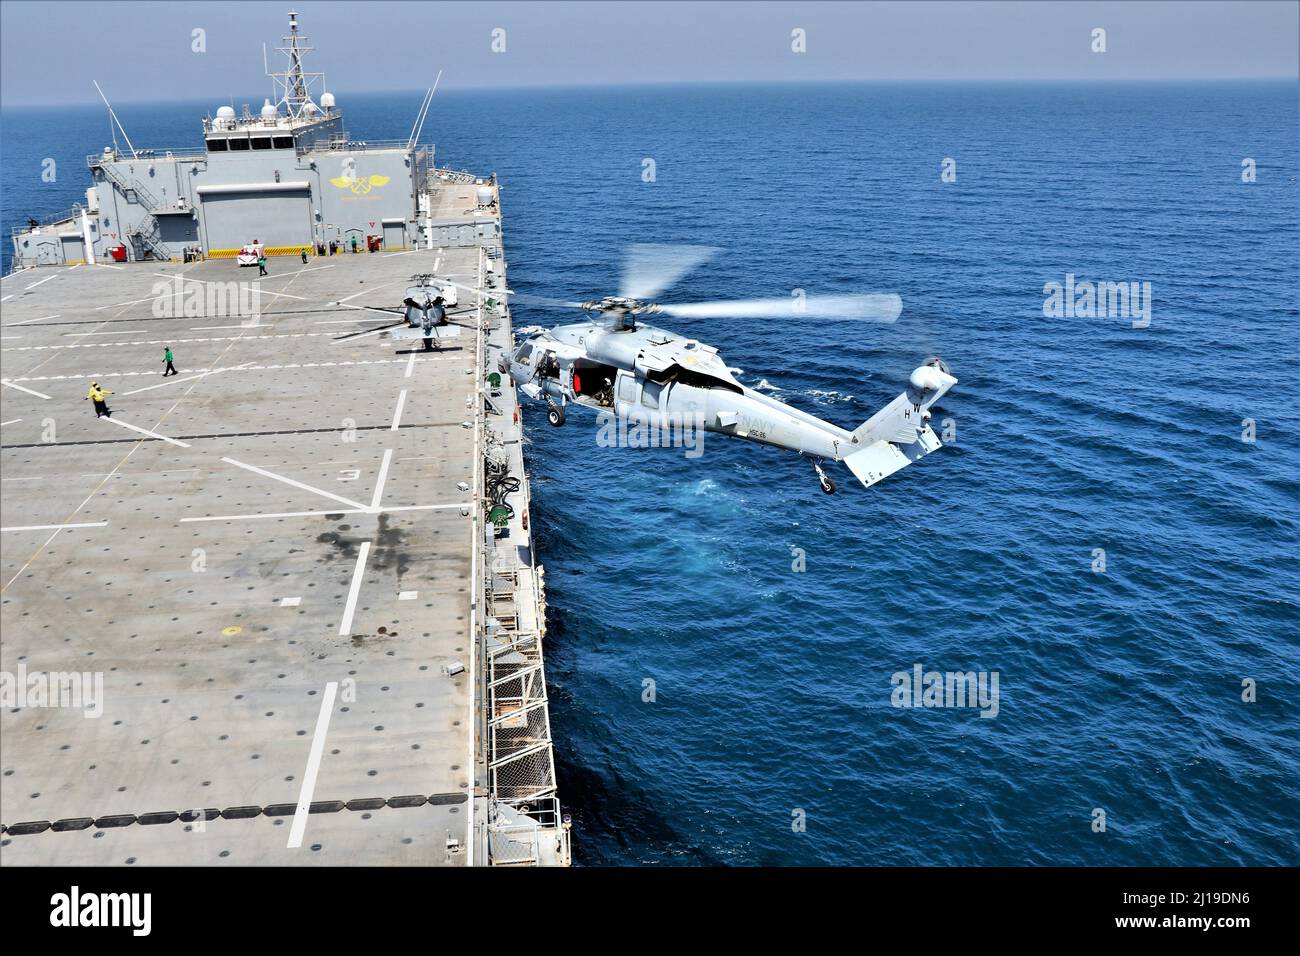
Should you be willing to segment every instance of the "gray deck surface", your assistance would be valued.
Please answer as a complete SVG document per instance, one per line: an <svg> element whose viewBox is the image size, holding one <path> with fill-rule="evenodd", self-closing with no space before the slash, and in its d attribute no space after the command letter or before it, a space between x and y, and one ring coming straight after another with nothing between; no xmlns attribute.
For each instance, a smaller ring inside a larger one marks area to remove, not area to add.
<svg viewBox="0 0 1300 956"><path fill-rule="evenodd" d="M225 316L159 318L153 314L152 284L178 274L203 282L255 281L257 272L230 262L36 269L5 279L0 289L3 439L0 553L0 671L97 672L104 676L103 714L96 720L73 708L6 708L0 716L0 822L6 824L191 810L279 806L279 816L103 827L2 835L0 864L463 864L467 821L472 734L470 672L446 677L444 664L469 661L470 519L461 515L474 479L475 435L469 428L475 338L471 311L457 348L431 354L381 333L339 338L400 320L366 308L398 308L411 273L434 271L477 285L478 248L270 261L257 328ZM431 796L429 804L311 813L300 848L286 848L325 691L338 681L312 801ZM85 395L91 379L112 390L112 421L97 420ZM361 551L366 551L351 627L343 626ZM163 346L172 345L180 375L161 378Z"/></svg>

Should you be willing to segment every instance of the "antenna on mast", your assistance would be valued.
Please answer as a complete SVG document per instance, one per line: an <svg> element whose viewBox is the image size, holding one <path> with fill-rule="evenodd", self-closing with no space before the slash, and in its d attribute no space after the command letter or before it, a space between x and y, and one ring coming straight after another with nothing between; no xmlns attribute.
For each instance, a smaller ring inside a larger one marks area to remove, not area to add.
<svg viewBox="0 0 1300 956"><path fill-rule="evenodd" d="M131 152L133 158L137 158L137 154L124 128L118 119L114 111L97 81L92 79L92 82L105 105L108 111L111 121L110 129L112 130L114 124L121 133ZM116 135L114 132L114 144L115 150L117 145Z"/></svg>
<svg viewBox="0 0 1300 956"><path fill-rule="evenodd" d="M417 116L416 121L407 145L408 151L417 143L423 127L431 101L440 82L442 70L439 70L433 86L427 92Z"/></svg>
<svg viewBox="0 0 1300 956"><path fill-rule="evenodd" d="M298 120L306 113L316 112L311 97L311 88L318 81L324 87L324 74L304 71L303 64L304 54L313 50L307 43L307 38L298 33L297 13L291 9L289 13L290 23L290 34L281 38L283 45L275 49L288 58L284 72L268 73L272 80L276 106L284 105L290 117ZM314 109L308 110L309 104Z"/></svg>

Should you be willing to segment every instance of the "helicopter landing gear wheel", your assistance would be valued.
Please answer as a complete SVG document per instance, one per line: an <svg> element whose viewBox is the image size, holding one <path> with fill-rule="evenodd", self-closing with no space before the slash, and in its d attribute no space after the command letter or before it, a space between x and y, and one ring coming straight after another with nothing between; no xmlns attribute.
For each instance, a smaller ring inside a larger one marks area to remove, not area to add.
<svg viewBox="0 0 1300 956"><path fill-rule="evenodd" d="M548 407L547 418L549 423L555 427L561 427L565 422L565 413L562 407L553 404Z"/></svg>
<svg viewBox="0 0 1300 956"><path fill-rule="evenodd" d="M834 494L836 490L836 486L834 482L824 471L821 466L820 462L814 461L814 465L822 492L828 495Z"/></svg>

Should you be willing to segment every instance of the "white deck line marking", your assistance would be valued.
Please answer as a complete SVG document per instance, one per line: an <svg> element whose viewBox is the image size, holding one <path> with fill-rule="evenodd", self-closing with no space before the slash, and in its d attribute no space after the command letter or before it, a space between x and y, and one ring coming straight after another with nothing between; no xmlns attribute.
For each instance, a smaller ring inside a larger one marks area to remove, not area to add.
<svg viewBox="0 0 1300 956"><path fill-rule="evenodd" d="M0 326L6 328L19 326L54 318L60 317L58 314L53 315L30 319L25 320Z"/></svg>
<svg viewBox="0 0 1300 956"><path fill-rule="evenodd" d="M0 278L0 282L17 277L36 267L30 266L11 273Z"/></svg>
<svg viewBox="0 0 1300 956"><path fill-rule="evenodd" d="M191 447L188 443L178 440L169 437L111 417L106 418L111 423L132 430L150 437L156 438L177 446L185 448Z"/></svg>
<svg viewBox="0 0 1300 956"><path fill-rule="evenodd" d="M148 331L147 330L127 330L119 331L97 332L63 333L63 337L80 337L96 335L111 335L134 334L140 334Z"/></svg>
<svg viewBox="0 0 1300 956"><path fill-rule="evenodd" d="M301 846L320 764L325 740L338 686L337 682L326 683L318 718L286 849L293 849Z"/></svg>
<svg viewBox="0 0 1300 956"><path fill-rule="evenodd" d="M18 418L3 422L0 422L0 426L5 426L13 424L18 422L22 420L21 418Z"/></svg>
<svg viewBox="0 0 1300 956"><path fill-rule="evenodd" d="M97 262L96 265L100 267L113 269L120 270L124 268L123 266L114 265L107 263L101 263Z"/></svg>
<svg viewBox="0 0 1300 956"><path fill-rule="evenodd" d="M184 382L197 380L213 374L228 371L243 370L244 366L251 365L251 361L240 366L229 368L223 368L206 371L199 374L183 378L176 378L168 377L169 380L122 393L123 396L135 394Z"/></svg>
<svg viewBox="0 0 1300 956"><path fill-rule="evenodd" d="M48 530L76 528L103 527L107 525L107 521L99 521L101 522L71 523L27 526L12 526L0 527L0 531L6 532L15 531Z"/></svg>
<svg viewBox="0 0 1300 956"><path fill-rule="evenodd" d="M386 449L384 454L370 507L370 511L379 511L383 490L393 453L392 449Z"/></svg>
<svg viewBox="0 0 1300 956"><path fill-rule="evenodd" d="M14 293L6 296L0 297L0 302L4 302L14 297Z"/></svg>
<svg viewBox="0 0 1300 956"><path fill-rule="evenodd" d="M233 515L222 515L182 518L179 522L186 523L274 518L325 516L339 514L355 514L368 513L369 509L361 508L330 511L307 511L276 513L268 513Z"/></svg>
<svg viewBox="0 0 1300 956"><path fill-rule="evenodd" d="M24 291L32 289L49 281L58 277L58 275L54 274L38 281L26 287Z"/></svg>
<svg viewBox="0 0 1300 956"><path fill-rule="evenodd" d="M390 430L395 431L399 430L401 417L407 396L407 389L402 389L399 394Z"/></svg>
<svg viewBox="0 0 1300 956"><path fill-rule="evenodd" d="M430 510L439 510L459 508L467 508L472 506L470 502L427 505L399 506L391 506L377 509L382 512L396 512Z"/></svg>
<svg viewBox="0 0 1300 956"><path fill-rule="evenodd" d="M0 379L0 384L22 391L43 399L48 400L52 397L36 391L16 384L6 379Z"/></svg>
<svg viewBox="0 0 1300 956"><path fill-rule="evenodd" d="M258 327L260 326L238 325L230 325L210 327L193 327L188 330L193 331L222 330Z"/></svg>
<svg viewBox="0 0 1300 956"><path fill-rule="evenodd" d="M362 542L345 606L343 617L340 624L339 637L351 637L351 630L356 606L371 543L369 540Z"/></svg>
<svg viewBox="0 0 1300 956"><path fill-rule="evenodd" d="M296 596L294 597L284 597L280 602L280 607L295 607L301 604L301 596Z"/></svg>
<svg viewBox="0 0 1300 956"><path fill-rule="evenodd" d="M418 590L408 590L406 591L399 591L398 598L399 601L414 600L418 598Z"/></svg>
<svg viewBox="0 0 1300 956"><path fill-rule="evenodd" d="M408 378L412 376L416 358L414 350L410 355L404 375L404 377Z"/></svg>
<svg viewBox="0 0 1300 956"><path fill-rule="evenodd" d="M328 498L364 512L370 510L366 506L354 501L257 467L236 460L228 457L221 457L222 461L284 483Z"/></svg>
<svg viewBox="0 0 1300 956"><path fill-rule="evenodd" d="M340 305L344 304L355 298L359 297L367 292L386 287L386 286L396 284L396 282L405 281L400 279L378 285L374 285L366 289L337 301L332 304Z"/></svg>
<svg viewBox="0 0 1300 956"><path fill-rule="evenodd" d="M402 359L377 359L373 360L350 360L320 363L289 363L281 365L245 365L196 370L207 373L221 371L255 371L276 368L312 368L325 366L336 367L402 363ZM147 375L154 376L159 374L155 368L143 371L83 373L45 376L18 376L14 381L83 380L94 380L98 378L111 378ZM436 356L419 359L423 362L434 361L459 361L459 356Z"/></svg>
<svg viewBox="0 0 1300 956"><path fill-rule="evenodd" d="M410 254L418 250L406 250L406 251L394 253L388 253L383 256L386 257L391 257L405 255Z"/></svg>
<svg viewBox="0 0 1300 956"><path fill-rule="evenodd" d="M441 256L436 256L433 268L433 272L436 273L442 261Z"/></svg>

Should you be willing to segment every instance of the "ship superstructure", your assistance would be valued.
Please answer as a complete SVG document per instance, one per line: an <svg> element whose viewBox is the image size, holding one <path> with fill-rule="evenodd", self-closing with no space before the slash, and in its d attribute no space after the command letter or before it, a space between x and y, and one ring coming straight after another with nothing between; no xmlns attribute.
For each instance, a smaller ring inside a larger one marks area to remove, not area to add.
<svg viewBox="0 0 1300 956"><path fill-rule="evenodd" d="M326 90L324 74L306 72L304 62L311 49L292 11L289 30L277 52L286 58L285 70L268 74L273 90L258 110L223 105L202 121L202 150L136 149L122 129L121 140L86 158L93 181L84 202L35 225L22 226L13 232L14 268L99 261L184 260L194 253L204 258L234 258L242 246L255 242L269 255L298 255L303 250L344 251L376 245L390 251L491 239L495 225L480 213L491 191L476 195L470 208L439 216L435 195L439 181L432 144L418 143L418 127L406 141L363 141L350 138L334 94Z"/></svg>

